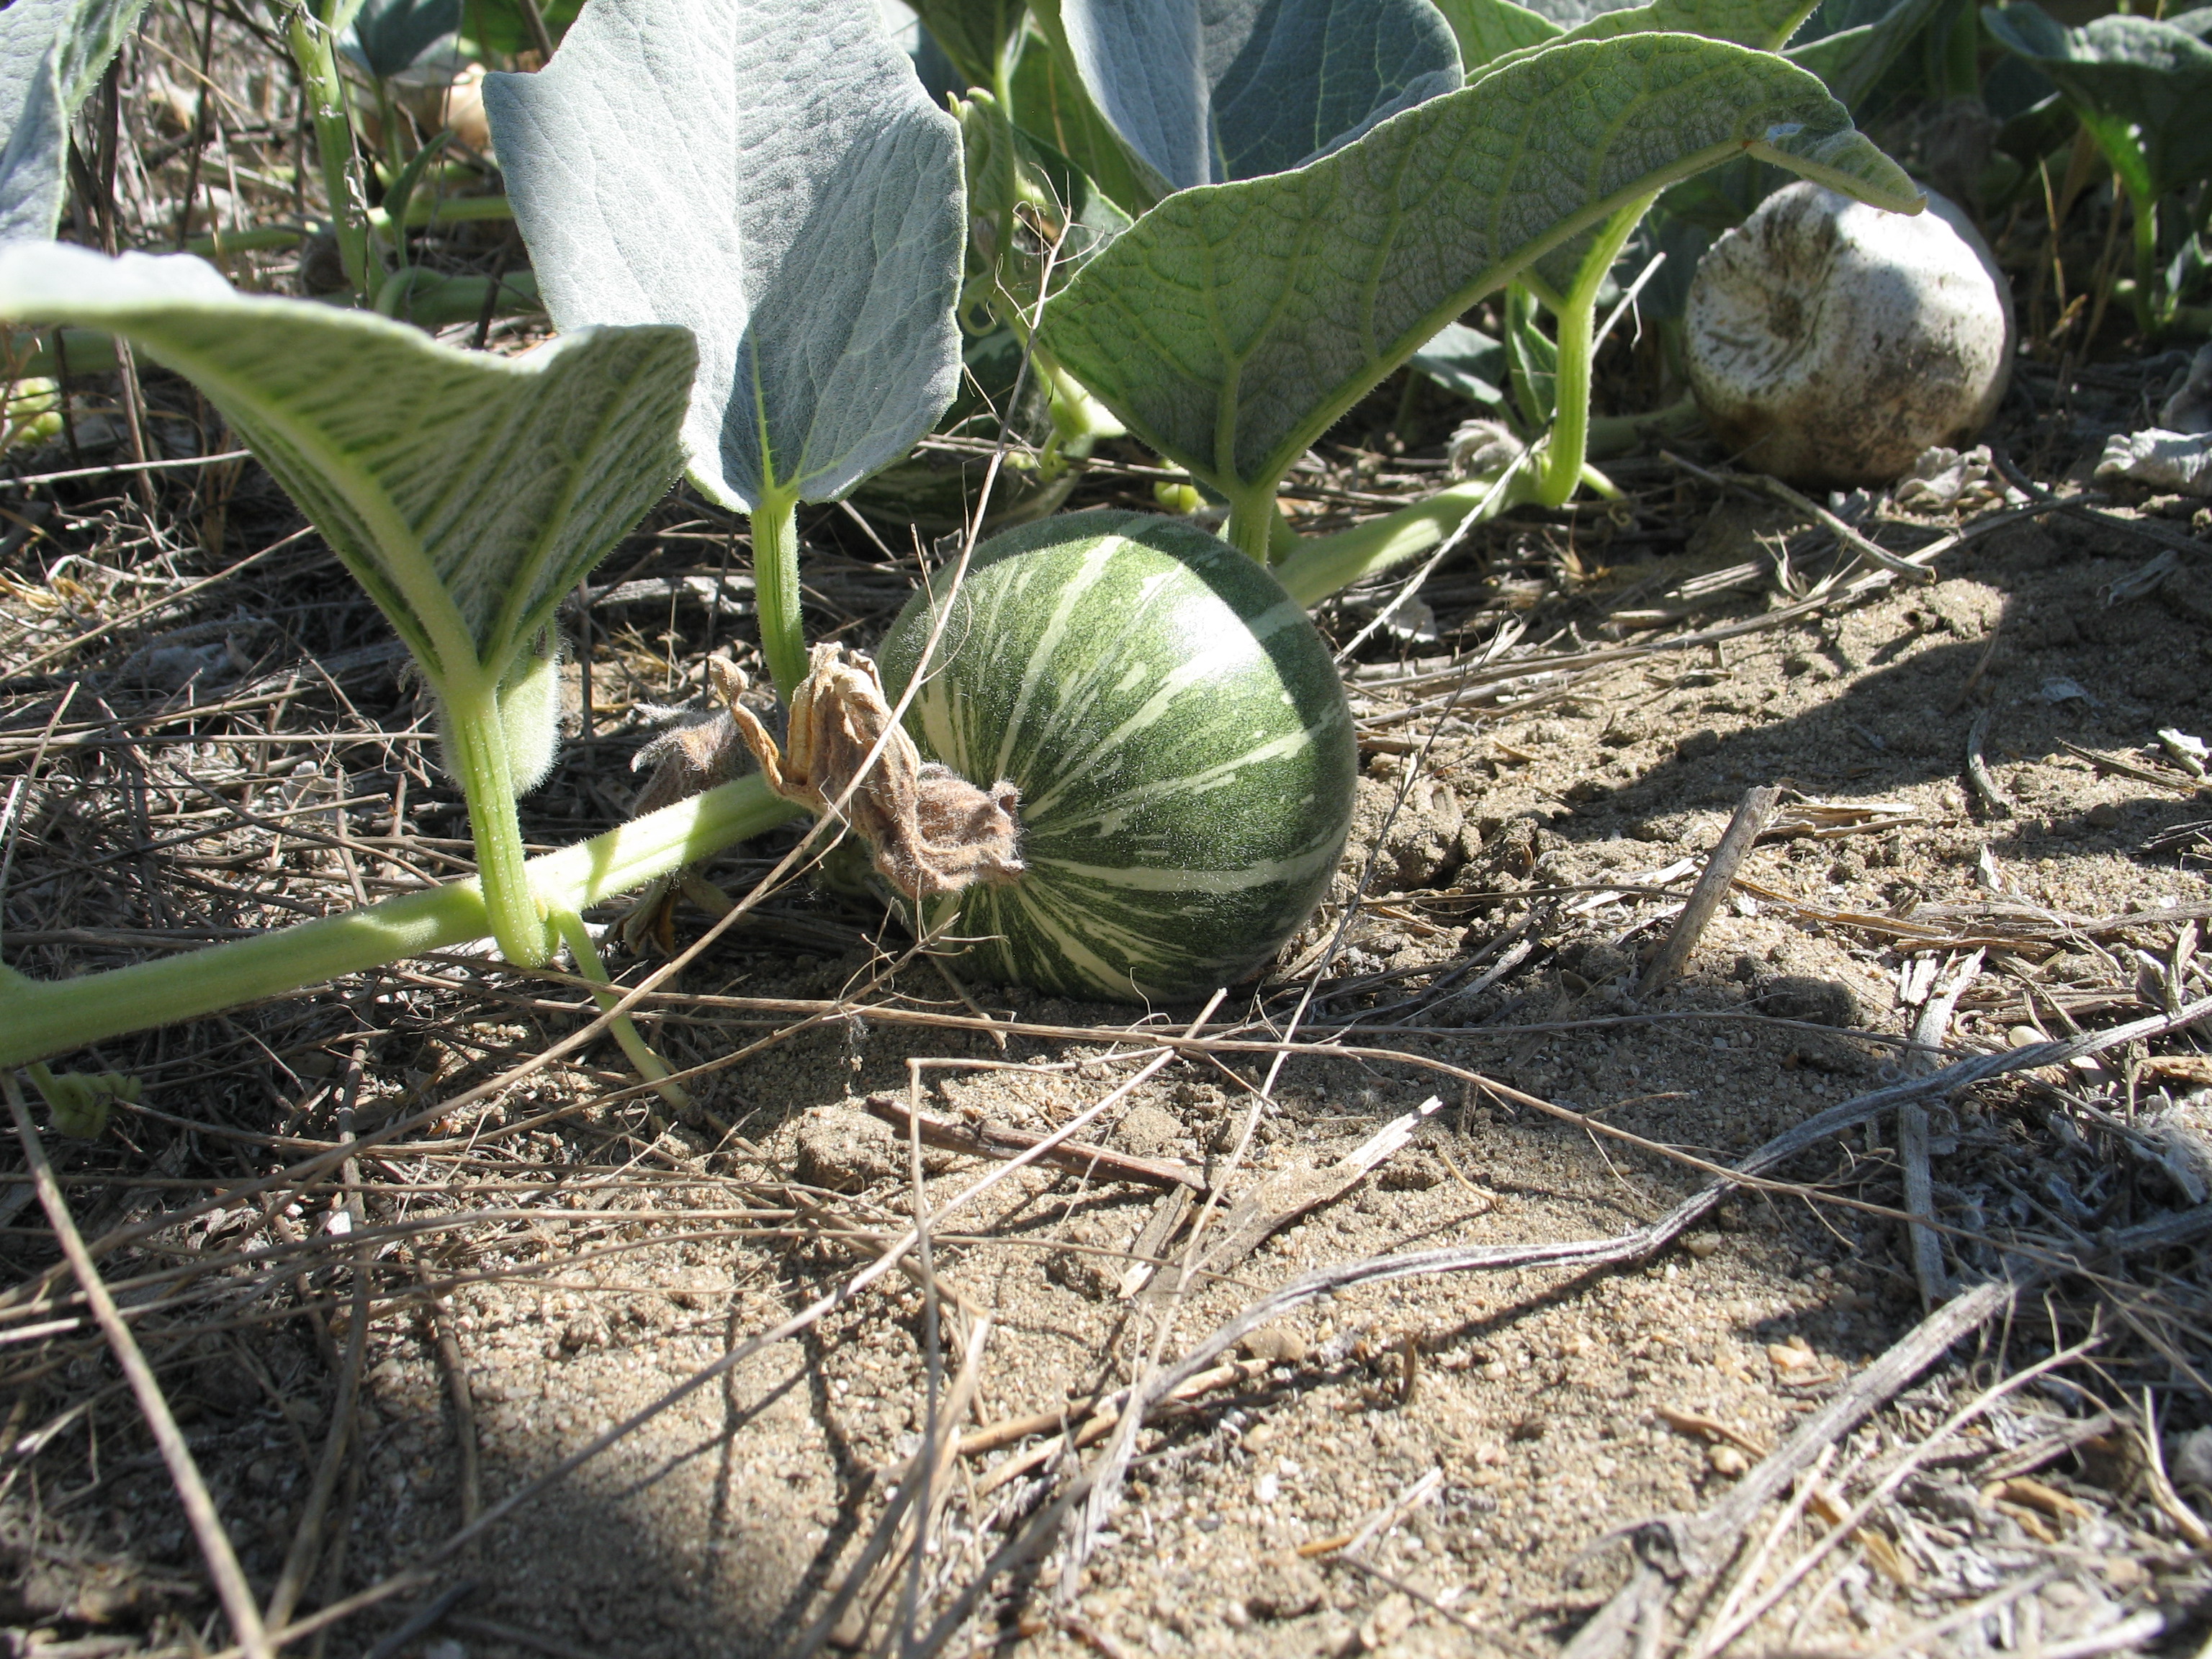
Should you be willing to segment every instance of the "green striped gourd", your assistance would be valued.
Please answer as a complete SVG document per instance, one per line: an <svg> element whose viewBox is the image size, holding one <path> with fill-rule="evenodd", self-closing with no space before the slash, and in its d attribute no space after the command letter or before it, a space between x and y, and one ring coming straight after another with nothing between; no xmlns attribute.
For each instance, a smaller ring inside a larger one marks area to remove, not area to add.
<svg viewBox="0 0 2212 1659"><path fill-rule="evenodd" d="M1023 878L967 890L928 919L974 944L963 963L975 975L1085 998L1145 1001L1200 995L1261 969L1307 917L1326 889L1349 832L1356 763L1353 731L1340 680L1310 620L1268 573L1240 552L1184 520L1102 509L1022 526L979 546L945 616L932 663L905 720L922 754L983 785L1007 778L1021 789ZM922 593L901 613L878 656L893 700L905 690L937 620L935 596Z"/></svg>

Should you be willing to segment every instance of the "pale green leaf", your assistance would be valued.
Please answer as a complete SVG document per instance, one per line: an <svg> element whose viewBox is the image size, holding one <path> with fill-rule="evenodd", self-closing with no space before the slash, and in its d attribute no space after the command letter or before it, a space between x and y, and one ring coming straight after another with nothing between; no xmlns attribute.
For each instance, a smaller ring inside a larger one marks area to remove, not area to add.
<svg viewBox="0 0 2212 1659"><path fill-rule="evenodd" d="M1859 135L1814 77L1769 54L1677 34L1563 43L1494 71L1462 91L1400 114L1345 149L1292 173L1182 192L1160 204L1103 252L1045 309L1042 343L1142 440L1231 497L1274 485L1298 455L1373 385L1465 308L1543 255L1663 185L1741 154L1759 155L1877 204L1913 210L1922 199L1899 169Z"/></svg>
<svg viewBox="0 0 2212 1659"><path fill-rule="evenodd" d="M1430 0L1042 0L1036 15L1102 116L1164 191L1279 172L1297 166L1399 109L1458 88L1461 65L1452 29Z"/></svg>
<svg viewBox="0 0 2212 1659"><path fill-rule="evenodd" d="M1568 32L1566 40L1602 39L1633 33L1658 32L1682 33L1771 51L1779 49L1813 10L1814 0L1647 0L1646 3L1604 10Z"/></svg>
<svg viewBox="0 0 2212 1659"><path fill-rule="evenodd" d="M1556 40L1565 29L1538 12L1509 0L1435 0L1455 34L1466 72L1471 76L1479 67L1515 52Z"/></svg>
<svg viewBox="0 0 2212 1659"><path fill-rule="evenodd" d="M957 124L932 104L869 0L589 0L549 67L537 74L488 76L484 97L508 189L549 311L562 330L590 324L680 323L698 337L700 368L684 434L693 479L715 501L750 511L764 501L832 500L908 449L948 404L958 379L960 339L954 321L966 228Z"/></svg>
<svg viewBox="0 0 2212 1659"><path fill-rule="evenodd" d="M398 630L434 684L487 672L495 681L548 623L562 599L678 475L678 431L694 356L689 337L672 327L597 330L557 340L519 359L455 350L387 319L307 301L240 296L210 265L185 255L106 257L71 246L26 243L0 252L0 321L84 325L119 334L196 385L287 489Z"/></svg>
<svg viewBox="0 0 2212 1659"><path fill-rule="evenodd" d="M148 0L16 0L0 14L0 243L22 240L50 240L54 234L64 198L69 121L144 10Z"/></svg>

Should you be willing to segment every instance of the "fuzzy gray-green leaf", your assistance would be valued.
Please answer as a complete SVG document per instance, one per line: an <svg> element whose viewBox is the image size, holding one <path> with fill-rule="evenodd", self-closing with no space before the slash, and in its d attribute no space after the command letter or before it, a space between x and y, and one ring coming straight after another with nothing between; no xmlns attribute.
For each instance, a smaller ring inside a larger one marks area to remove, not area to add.
<svg viewBox="0 0 2212 1659"><path fill-rule="evenodd" d="M69 122L143 12L149 0L17 0L0 14L0 243L21 240L50 240L54 234L64 198Z"/></svg>
<svg viewBox="0 0 2212 1659"><path fill-rule="evenodd" d="M507 186L548 307L557 325L679 323L698 337L700 367L684 436L693 479L716 501L750 510L766 499L832 500L911 447L949 403L960 372L956 304L966 228L957 124L928 101L908 61L884 33L873 0L590 0L545 70L486 77L485 99Z"/></svg>
<svg viewBox="0 0 2212 1659"><path fill-rule="evenodd" d="M305 301L238 295L210 265L186 256L126 255L118 261L70 246L26 244L0 252L0 321L86 325L118 333L194 382L292 495L393 623L434 683L483 668L496 677L551 619L560 601L679 473L677 436L694 355L687 335L671 327L592 330L514 359L441 347L418 331L376 316Z"/></svg>
<svg viewBox="0 0 2212 1659"><path fill-rule="evenodd" d="M1292 461L1363 393L1467 307L1535 259L1639 197L1738 154L1759 155L1881 205L1911 210L1921 199L1900 170L1864 139L1814 77L1771 55L1678 34L1636 34L1547 48L1394 118L1343 150L1289 174L1185 191L1159 204L1046 307L1042 343L1144 441L1224 492L1273 487Z"/></svg>

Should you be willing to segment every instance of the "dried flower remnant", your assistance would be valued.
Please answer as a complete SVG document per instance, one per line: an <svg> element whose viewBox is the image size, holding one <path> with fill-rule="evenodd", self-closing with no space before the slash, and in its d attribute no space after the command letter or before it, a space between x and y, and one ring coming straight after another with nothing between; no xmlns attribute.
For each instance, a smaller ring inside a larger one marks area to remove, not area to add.
<svg viewBox="0 0 2212 1659"><path fill-rule="evenodd" d="M981 789L939 763L922 763L913 740L894 720L874 664L866 654L839 646L817 644L810 653L809 671L793 699L787 748L781 749L757 717L732 695L727 706L737 734L755 756L771 791L821 816L841 818L868 842L875 867L902 893L913 900L957 893L978 881L1009 883L1025 872L1018 851L1019 791L1007 780ZM741 691L744 677L732 668L727 678Z"/></svg>

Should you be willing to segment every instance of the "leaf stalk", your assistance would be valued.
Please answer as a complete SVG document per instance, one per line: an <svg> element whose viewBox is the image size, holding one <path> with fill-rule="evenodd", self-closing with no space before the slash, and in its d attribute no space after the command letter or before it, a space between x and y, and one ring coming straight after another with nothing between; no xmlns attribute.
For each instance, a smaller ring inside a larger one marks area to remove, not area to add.
<svg viewBox="0 0 2212 1659"><path fill-rule="evenodd" d="M750 516L750 532L762 650L780 696L787 708L807 671L807 649L804 634L794 496L769 495L760 501Z"/></svg>
<svg viewBox="0 0 2212 1659"><path fill-rule="evenodd" d="M308 97L317 148L343 269L359 302L373 296L372 283L382 274L373 266L367 201L360 173L345 84L337 62L334 40L358 6L343 0L326 0L319 6L301 5L292 11L287 25L287 40Z"/></svg>
<svg viewBox="0 0 2212 1659"><path fill-rule="evenodd" d="M122 1035L218 1012L430 951L465 945L493 931L481 883L471 879L386 900L375 905L246 939L62 981L40 981L0 969L0 1067L17 1066ZM526 864L522 890L534 893L550 909L580 911L800 816L800 809L770 793L758 775L751 775Z"/></svg>
<svg viewBox="0 0 2212 1659"><path fill-rule="evenodd" d="M532 890L517 812L514 774L495 687L488 684L468 696L456 696L452 687L442 687L446 763L463 788L491 932L506 959L519 969L542 966L550 957L556 940L545 912Z"/></svg>

